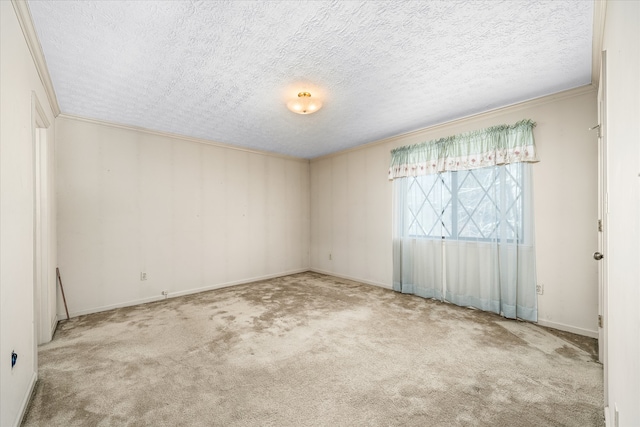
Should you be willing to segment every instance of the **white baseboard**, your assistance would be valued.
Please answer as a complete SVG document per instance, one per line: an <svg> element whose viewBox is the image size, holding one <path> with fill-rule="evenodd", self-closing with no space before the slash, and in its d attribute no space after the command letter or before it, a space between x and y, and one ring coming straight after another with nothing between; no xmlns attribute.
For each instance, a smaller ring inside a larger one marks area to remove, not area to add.
<svg viewBox="0 0 640 427"><path fill-rule="evenodd" d="M69 313L69 317L72 318L88 314L91 314L111 310L113 309L131 306L147 303L161 300L166 298L162 296L155 296L151 297L143 298L114 304L75 311ZM66 314L60 314L59 312L58 316L66 319Z"/></svg>
<svg viewBox="0 0 640 427"><path fill-rule="evenodd" d="M308 267L284 272L227 282L212 285L198 288L175 292L170 292L165 299L163 295L149 297L103 306L76 311L69 313L70 318L90 314L106 311L114 309L138 305L186 295L238 285L290 275L309 271ZM58 318L66 318L66 314L58 314Z"/></svg>
<svg viewBox="0 0 640 427"><path fill-rule="evenodd" d="M353 277L332 272L326 271L319 269L311 268L307 270L313 272L323 274L340 278L354 281L383 288L388 289L392 289L392 285L390 284L372 281L360 278Z"/></svg>
<svg viewBox="0 0 640 427"><path fill-rule="evenodd" d="M573 326L555 322L549 321L542 319L538 319L538 325L555 329L576 334L593 338L598 338L598 331L594 331Z"/></svg>
<svg viewBox="0 0 640 427"><path fill-rule="evenodd" d="M52 320L51 328L50 333L50 339L53 339L53 337L57 328L58 322L58 315L56 315Z"/></svg>
<svg viewBox="0 0 640 427"><path fill-rule="evenodd" d="M37 380L37 372L34 372L32 376L30 384L26 394L23 398L17 417L14 424L15 427L19 427L22 423L27 410L31 400L32 395L34 391Z"/></svg>
<svg viewBox="0 0 640 427"><path fill-rule="evenodd" d="M310 270L305 268L301 269L292 270L285 272L268 275L245 279L208 286L185 291L181 291L173 293L169 293L168 298L175 297L187 295L212 290L218 289L264 280L280 277L288 276L294 274L302 273Z"/></svg>

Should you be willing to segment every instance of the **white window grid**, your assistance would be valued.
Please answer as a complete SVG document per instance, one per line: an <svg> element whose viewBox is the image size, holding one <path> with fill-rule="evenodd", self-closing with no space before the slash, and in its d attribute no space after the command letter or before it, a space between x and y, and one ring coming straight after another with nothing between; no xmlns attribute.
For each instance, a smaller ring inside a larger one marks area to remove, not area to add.
<svg viewBox="0 0 640 427"><path fill-rule="evenodd" d="M417 177L410 177L407 186L406 220L409 226L405 229L408 236L414 238L447 239L477 241L493 241L498 239L523 243L524 239L524 200L523 193L525 185L523 177L523 163L462 171L455 171Z"/></svg>

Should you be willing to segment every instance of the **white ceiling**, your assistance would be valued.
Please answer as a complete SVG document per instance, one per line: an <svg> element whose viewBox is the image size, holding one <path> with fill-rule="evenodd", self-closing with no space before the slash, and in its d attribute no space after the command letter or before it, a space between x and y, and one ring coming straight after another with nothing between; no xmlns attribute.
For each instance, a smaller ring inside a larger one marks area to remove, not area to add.
<svg viewBox="0 0 640 427"><path fill-rule="evenodd" d="M61 110L67 114L195 137L232 145L306 158L312 158L468 115L591 83L593 1L578 0L397 1L382 2L318 1L28 1ZM297 115L286 109L285 102L303 89L323 98L324 107L313 115Z"/></svg>

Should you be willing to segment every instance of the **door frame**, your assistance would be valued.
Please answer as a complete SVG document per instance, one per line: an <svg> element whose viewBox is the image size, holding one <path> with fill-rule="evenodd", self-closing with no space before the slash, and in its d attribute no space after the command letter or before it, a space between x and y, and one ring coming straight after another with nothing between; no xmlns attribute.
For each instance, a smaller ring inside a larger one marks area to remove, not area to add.
<svg viewBox="0 0 640 427"><path fill-rule="evenodd" d="M49 160L51 154L50 143L47 138L47 134L50 123L40 103L36 94L32 91L32 141L33 163L33 246L33 291L34 295L33 330L35 351L34 360L34 368L37 373L37 345L51 341L52 329L51 320L54 314L51 309L51 298L55 298L55 281L52 281L52 267L55 261L52 255L52 244L53 228L51 211L52 207L50 197L51 193L50 170Z"/></svg>
<svg viewBox="0 0 640 427"><path fill-rule="evenodd" d="M598 284L599 288L598 309L599 320L598 325L598 347L599 361L603 364L604 384L604 407L608 406L608 299L608 221L608 188L607 179L608 167L607 154L608 150L607 141L607 70L606 51L602 51L597 101L598 105L598 218L598 251L605 256L598 262Z"/></svg>

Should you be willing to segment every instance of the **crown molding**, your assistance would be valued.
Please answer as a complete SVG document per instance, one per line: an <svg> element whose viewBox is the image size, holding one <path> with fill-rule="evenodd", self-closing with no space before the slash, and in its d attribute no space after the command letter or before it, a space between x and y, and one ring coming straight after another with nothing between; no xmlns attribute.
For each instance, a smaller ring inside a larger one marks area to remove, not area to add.
<svg viewBox="0 0 640 427"><path fill-rule="evenodd" d="M599 82L601 63L601 55L603 43L604 31L606 15L607 0L594 0L593 27L592 50L592 76L591 83L594 87L598 86Z"/></svg>
<svg viewBox="0 0 640 427"><path fill-rule="evenodd" d="M309 163L309 159L297 157L271 152L240 147L205 139L176 134L168 132L158 131L130 125L126 125L90 118L62 113L56 118L83 122L106 127L114 128L143 133L166 138L194 143L203 144L216 147L238 151L254 154L302 162Z"/></svg>
<svg viewBox="0 0 640 427"><path fill-rule="evenodd" d="M482 120L507 114L561 100L596 92L596 88L591 84L587 84L579 87L505 106L483 112L462 117L398 135L364 144L344 150L311 159L311 163L318 161L360 150L370 148L377 145L390 143L412 137L419 137L423 134L426 139L431 132L469 122L474 121Z"/></svg>
<svg viewBox="0 0 640 427"><path fill-rule="evenodd" d="M24 0L11 0L14 9L18 20L38 73L45 90L51 109L56 118L61 112L57 99L50 75L47 67L46 62L33 22L27 2Z"/></svg>

